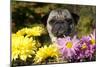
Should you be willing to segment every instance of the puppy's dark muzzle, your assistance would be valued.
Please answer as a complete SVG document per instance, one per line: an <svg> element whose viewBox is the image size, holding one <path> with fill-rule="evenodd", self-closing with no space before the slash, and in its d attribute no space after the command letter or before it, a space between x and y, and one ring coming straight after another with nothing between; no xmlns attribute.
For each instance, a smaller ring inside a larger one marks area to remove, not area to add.
<svg viewBox="0 0 100 67"><path fill-rule="evenodd" d="M54 26L53 24L52 33L55 35L53 36L59 37L63 37L64 35L67 36L69 35L70 31L68 26L69 25L65 23L67 22L61 21L57 22L55 22Z"/></svg>

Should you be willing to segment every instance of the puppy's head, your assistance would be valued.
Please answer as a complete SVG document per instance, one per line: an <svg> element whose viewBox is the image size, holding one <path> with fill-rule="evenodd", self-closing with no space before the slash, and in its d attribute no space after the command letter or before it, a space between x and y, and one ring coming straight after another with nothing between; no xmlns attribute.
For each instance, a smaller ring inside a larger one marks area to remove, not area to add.
<svg viewBox="0 0 100 67"><path fill-rule="evenodd" d="M52 28L51 31L54 36L59 37L67 36L71 34L71 32L72 34L75 28L76 23L77 25L77 21L79 18L80 17L76 15L71 13L66 9L58 9L51 11L51 13L49 15L47 22L51 27Z"/></svg>

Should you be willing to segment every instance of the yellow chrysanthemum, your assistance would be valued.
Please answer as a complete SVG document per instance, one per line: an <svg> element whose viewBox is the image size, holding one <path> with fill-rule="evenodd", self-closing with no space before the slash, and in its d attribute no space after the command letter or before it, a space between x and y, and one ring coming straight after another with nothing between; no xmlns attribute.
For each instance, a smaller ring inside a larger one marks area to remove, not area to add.
<svg viewBox="0 0 100 67"><path fill-rule="evenodd" d="M36 45L36 41L31 38L25 37L20 35L14 34L12 34L12 61L14 59L15 61L16 57L17 59L19 55L20 59L25 60L26 60L27 57L33 57L31 55L35 54L35 51L33 50L36 50L35 43Z"/></svg>
<svg viewBox="0 0 100 67"><path fill-rule="evenodd" d="M41 36L41 35L46 33L46 29L45 29L44 25L40 24L36 24L31 28L24 28L20 30L17 32L16 33L17 35L21 35L32 36Z"/></svg>
<svg viewBox="0 0 100 67"><path fill-rule="evenodd" d="M27 30L28 30L28 28L24 28L15 33L18 35L25 35Z"/></svg>
<svg viewBox="0 0 100 67"><path fill-rule="evenodd" d="M25 31L28 36L40 36L45 33L46 33L46 31L43 25L42 24L40 25L35 25L34 27L30 28Z"/></svg>
<svg viewBox="0 0 100 67"><path fill-rule="evenodd" d="M57 59L58 59L59 53L58 48L54 45L46 46L45 44L45 46L39 49L39 51L37 51L36 55L34 60L35 60L36 63L38 63L42 61L43 61L49 57L51 57Z"/></svg>

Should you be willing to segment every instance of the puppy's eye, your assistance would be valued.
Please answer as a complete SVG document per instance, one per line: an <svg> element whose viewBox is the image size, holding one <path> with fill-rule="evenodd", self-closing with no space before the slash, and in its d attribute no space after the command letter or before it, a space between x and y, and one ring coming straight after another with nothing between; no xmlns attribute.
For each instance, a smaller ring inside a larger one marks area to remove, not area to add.
<svg viewBox="0 0 100 67"><path fill-rule="evenodd" d="M51 24L55 23L55 20L50 20L49 23Z"/></svg>
<svg viewBox="0 0 100 67"><path fill-rule="evenodd" d="M67 19L67 22L72 22L72 19Z"/></svg>
<svg viewBox="0 0 100 67"><path fill-rule="evenodd" d="M72 19L66 19L66 20L70 25L72 23Z"/></svg>

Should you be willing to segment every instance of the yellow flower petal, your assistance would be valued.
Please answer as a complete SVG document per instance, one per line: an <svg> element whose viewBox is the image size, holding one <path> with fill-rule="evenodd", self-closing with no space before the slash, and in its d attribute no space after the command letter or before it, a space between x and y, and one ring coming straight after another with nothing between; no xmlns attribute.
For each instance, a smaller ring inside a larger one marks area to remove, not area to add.
<svg viewBox="0 0 100 67"><path fill-rule="evenodd" d="M14 59L18 58L19 55L20 59L25 60L26 60L27 57L31 57L32 54L35 54L36 46L37 42L36 44L36 41L31 38L25 37L20 35L14 34L12 36L12 59L16 60Z"/></svg>
<svg viewBox="0 0 100 67"><path fill-rule="evenodd" d="M44 45L46 46L40 48L39 51L37 51L36 55L34 60L35 60L36 63L38 63L48 58L49 57L54 57L56 60L58 58L59 54L58 48L57 47L53 45L48 46Z"/></svg>

